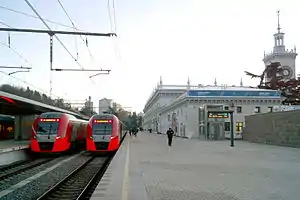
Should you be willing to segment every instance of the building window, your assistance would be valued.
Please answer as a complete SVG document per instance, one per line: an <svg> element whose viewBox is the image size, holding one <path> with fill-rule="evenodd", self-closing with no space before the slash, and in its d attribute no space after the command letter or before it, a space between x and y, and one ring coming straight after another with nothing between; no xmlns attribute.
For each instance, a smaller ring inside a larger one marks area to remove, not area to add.
<svg viewBox="0 0 300 200"><path fill-rule="evenodd" d="M242 113L242 107L241 106L237 106L237 113Z"/></svg>
<svg viewBox="0 0 300 200"><path fill-rule="evenodd" d="M230 126L230 122L225 122L225 131L230 131L231 130Z"/></svg>
<svg viewBox="0 0 300 200"><path fill-rule="evenodd" d="M254 110L255 113L260 113L260 107L258 106L256 106Z"/></svg>
<svg viewBox="0 0 300 200"><path fill-rule="evenodd" d="M273 112L273 107L268 107L268 112Z"/></svg>
<svg viewBox="0 0 300 200"><path fill-rule="evenodd" d="M230 107L226 106L225 105L224 110L229 110L229 108Z"/></svg>
<svg viewBox="0 0 300 200"><path fill-rule="evenodd" d="M237 133L242 131L243 127L243 122L236 122L236 131Z"/></svg>
<svg viewBox="0 0 300 200"><path fill-rule="evenodd" d="M168 114L168 121L170 121L170 114Z"/></svg>

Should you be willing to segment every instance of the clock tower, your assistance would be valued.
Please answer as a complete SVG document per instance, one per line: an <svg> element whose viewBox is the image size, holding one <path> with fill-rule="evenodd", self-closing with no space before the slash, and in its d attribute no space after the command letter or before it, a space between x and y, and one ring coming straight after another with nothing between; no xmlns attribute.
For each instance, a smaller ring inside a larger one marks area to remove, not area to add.
<svg viewBox="0 0 300 200"><path fill-rule="evenodd" d="M271 63L276 62L280 62L281 65L283 69L281 74L279 75L283 77L284 80L296 79L296 74L295 63L297 54L296 51L296 47L294 47L294 49L289 50L285 48L284 41L284 37L285 33L281 32L280 23L280 14L278 10L277 12L278 22L277 31L278 32L273 35L274 37L274 44L273 51L269 54L264 54L264 58L263 59L265 66L269 65ZM267 73L265 77L265 82L269 82L271 78Z"/></svg>

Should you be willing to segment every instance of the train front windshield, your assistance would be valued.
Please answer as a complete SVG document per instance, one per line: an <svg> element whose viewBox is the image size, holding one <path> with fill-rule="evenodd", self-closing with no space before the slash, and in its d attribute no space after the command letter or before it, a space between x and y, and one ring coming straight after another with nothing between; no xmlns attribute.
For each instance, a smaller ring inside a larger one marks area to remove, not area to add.
<svg viewBox="0 0 300 200"><path fill-rule="evenodd" d="M112 120L94 120L92 128L92 134L95 135L111 135L112 133Z"/></svg>
<svg viewBox="0 0 300 200"><path fill-rule="evenodd" d="M57 134L58 130L59 123L59 119L40 119L40 120L37 125L37 128L36 133L40 135L53 135Z"/></svg>

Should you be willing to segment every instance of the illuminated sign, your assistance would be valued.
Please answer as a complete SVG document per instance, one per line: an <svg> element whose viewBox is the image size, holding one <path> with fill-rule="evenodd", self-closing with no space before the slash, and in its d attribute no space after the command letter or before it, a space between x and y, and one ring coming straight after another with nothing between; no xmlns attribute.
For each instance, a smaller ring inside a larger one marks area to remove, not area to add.
<svg viewBox="0 0 300 200"><path fill-rule="evenodd" d="M229 113L210 113L209 111L208 118L229 118Z"/></svg>
<svg viewBox="0 0 300 200"><path fill-rule="evenodd" d="M40 119L41 122L59 122L59 119Z"/></svg>
<svg viewBox="0 0 300 200"><path fill-rule="evenodd" d="M94 123L111 123L113 121L111 120L94 120Z"/></svg>

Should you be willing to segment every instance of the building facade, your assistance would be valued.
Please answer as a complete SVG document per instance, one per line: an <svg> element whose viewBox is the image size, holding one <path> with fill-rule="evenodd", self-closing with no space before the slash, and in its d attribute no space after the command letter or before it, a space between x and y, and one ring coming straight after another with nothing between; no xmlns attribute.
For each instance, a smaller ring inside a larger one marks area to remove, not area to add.
<svg viewBox="0 0 300 200"><path fill-rule="evenodd" d="M91 98L91 95L90 97L89 95L88 100L85 101L85 107L91 109L89 110L93 110L94 106L93 107L93 102Z"/></svg>
<svg viewBox="0 0 300 200"><path fill-rule="evenodd" d="M280 93L276 91L245 87L210 86L191 86L187 85L185 89L179 86L180 89L171 88L168 86L160 86L152 96L147 103L144 110L145 111L143 128L147 129L151 129L158 132L165 133L168 128L172 127L176 134L183 137L192 138L206 138L209 133L206 131L201 131L200 109L206 107L210 109L214 107L220 110L233 110L234 136L236 138L242 138L242 132L245 125L245 116L260 113L273 112L274 106L280 106L282 99ZM230 119L226 119L224 124L222 124L224 131L224 138L230 138ZM207 128L205 124L205 130Z"/></svg>
<svg viewBox="0 0 300 200"><path fill-rule="evenodd" d="M100 100L99 101L99 114L101 114L109 112L109 108L111 107L112 109L113 105L113 100L111 99L104 98Z"/></svg>

